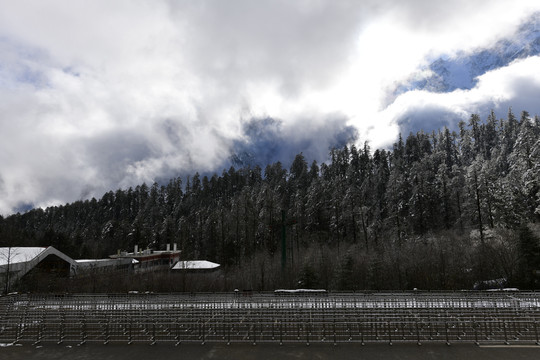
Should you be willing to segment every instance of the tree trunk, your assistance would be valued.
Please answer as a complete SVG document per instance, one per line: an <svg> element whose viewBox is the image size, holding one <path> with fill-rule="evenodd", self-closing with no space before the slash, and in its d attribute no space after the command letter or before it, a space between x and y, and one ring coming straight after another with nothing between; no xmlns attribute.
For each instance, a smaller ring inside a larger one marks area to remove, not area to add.
<svg viewBox="0 0 540 360"><path fill-rule="evenodd" d="M480 238L482 247L484 247L484 241L483 224L481 210L480 194L480 190L478 182L478 179L476 171L474 171L474 182L475 190L476 204L478 215L478 223L480 234Z"/></svg>

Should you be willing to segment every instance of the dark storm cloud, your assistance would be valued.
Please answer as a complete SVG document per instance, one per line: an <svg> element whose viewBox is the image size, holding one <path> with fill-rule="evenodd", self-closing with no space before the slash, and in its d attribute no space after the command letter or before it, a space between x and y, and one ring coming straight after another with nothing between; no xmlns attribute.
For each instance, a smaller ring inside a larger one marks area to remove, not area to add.
<svg viewBox="0 0 540 360"><path fill-rule="evenodd" d="M122 181L125 176L125 172L129 164L148 158L152 154L151 145L146 138L139 133L127 131L121 131L102 135L94 140L84 144L84 148L80 149L80 153L85 155L84 162L97 170L100 174L105 174L109 181L118 183Z"/></svg>
<svg viewBox="0 0 540 360"><path fill-rule="evenodd" d="M247 165L251 166L256 165L263 166L279 161L288 167L296 154L302 153L307 160L315 160L319 162L327 161L329 152L333 148L340 148L358 139L357 129L346 125L346 119L338 116L334 116L326 119L321 127L309 128L299 125L296 129L284 130L282 120L270 118L252 119L244 124L243 132L245 140L235 142L231 159L233 164L238 166Z"/></svg>
<svg viewBox="0 0 540 360"><path fill-rule="evenodd" d="M462 119L454 112L434 104L423 107L417 108L410 107L406 112L402 113L398 121L401 134L407 136L410 132L414 133L420 130L429 133L446 127L452 130L456 130L458 122Z"/></svg>

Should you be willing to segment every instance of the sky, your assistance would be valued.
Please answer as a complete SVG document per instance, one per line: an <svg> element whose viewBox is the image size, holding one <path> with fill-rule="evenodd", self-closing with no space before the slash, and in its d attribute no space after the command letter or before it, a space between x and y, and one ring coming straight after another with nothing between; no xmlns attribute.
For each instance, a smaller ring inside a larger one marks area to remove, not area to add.
<svg viewBox="0 0 540 360"><path fill-rule="evenodd" d="M473 88L441 93L413 90L396 95L396 86L426 72L428 63L442 54L450 57L488 47L501 38L511 36L532 13L540 10L539 1L469 0L366 0L362 1L332 0L194 0L122 0L114 1L48 0L0 0L0 214L6 215L32 207L45 207L103 195L107 191L192 173L220 173L232 154L241 149L275 148L280 157L291 151L303 151L310 160L324 161L330 147L341 142L369 143L371 149L390 148L406 122L412 131L466 119L471 112L494 108L503 117L509 106L535 114L540 112L536 99L540 93L540 57L534 55L481 75Z"/></svg>

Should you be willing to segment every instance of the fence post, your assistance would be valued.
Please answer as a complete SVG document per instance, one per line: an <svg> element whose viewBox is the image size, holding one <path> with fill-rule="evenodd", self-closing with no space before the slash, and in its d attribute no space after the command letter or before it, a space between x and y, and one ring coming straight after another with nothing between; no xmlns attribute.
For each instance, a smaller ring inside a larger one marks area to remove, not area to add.
<svg viewBox="0 0 540 360"><path fill-rule="evenodd" d="M151 341L150 345L155 345L156 343L156 324L154 321L152 324L152 332Z"/></svg>
<svg viewBox="0 0 540 360"><path fill-rule="evenodd" d="M59 339L57 343L57 344L61 344L63 342L65 330L65 320L64 315L62 312L61 317L59 333Z"/></svg>
<svg viewBox="0 0 540 360"><path fill-rule="evenodd" d="M81 325L81 340L80 345L82 345L86 343L87 334L86 333L86 317L84 313L83 314Z"/></svg>
<svg viewBox="0 0 540 360"><path fill-rule="evenodd" d="M479 346L478 335L478 327L479 325L475 322L477 321L473 321L473 326L475 338L475 343L478 347Z"/></svg>
<svg viewBox="0 0 540 360"><path fill-rule="evenodd" d="M109 342L109 319L106 319L104 338L104 344L108 344Z"/></svg>
<svg viewBox="0 0 540 360"><path fill-rule="evenodd" d="M504 332L505 344L508 345L509 345L507 333L507 324L505 320L503 320L503 326Z"/></svg>
<svg viewBox="0 0 540 360"><path fill-rule="evenodd" d="M38 328L36 340L34 344L32 345L39 345L41 342L42 337L42 333L43 329L42 330L43 325L41 321L38 325Z"/></svg>
<svg viewBox="0 0 540 360"><path fill-rule="evenodd" d="M336 327L336 320L334 315L333 324L333 344L336 345L337 345Z"/></svg>
<svg viewBox="0 0 540 360"><path fill-rule="evenodd" d="M280 345L283 345L283 323L284 322L280 321Z"/></svg>
<svg viewBox="0 0 540 360"><path fill-rule="evenodd" d="M421 346L420 336L419 327L418 319L416 319L415 325L416 329L417 339L417 345L420 346Z"/></svg>
<svg viewBox="0 0 540 360"><path fill-rule="evenodd" d="M533 323L535 335L536 342L535 343L536 345L540 345L539 337L538 332L537 326L537 322L536 319Z"/></svg>
<svg viewBox="0 0 540 360"><path fill-rule="evenodd" d="M200 344L205 345L205 323L202 323L202 343Z"/></svg>
<svg viewBox="0 0 540 360"><path fill-rule="evenodd" d="M306 345L309 346L310 344L310 339L309 337L311 329L311 323L308 323L308 327L306 331Z"/></svg>
<svg viewBox="0 0 540 360"><path fill-rule="evenodd" d="M129 322L128 339L128 345L132 344L133 340L132 335L133 322L133 318L131 315Z"/></svg>
<svg viewBox="0 0 540 360"><path fill-rule="evenodd" d="M175 346L176 346L180 345L181 341L180 340L180 332L178 316L175 320L175 332L176 334L175 339L176 341Z"/></svg>
<svg viewBox="0 0 540 360"><path fill-rule="evenodd" d="M387 322L387 328L389 339L389 344L390 346L394 345L392 343L392 338L391 331L390 322Z"/></svg>

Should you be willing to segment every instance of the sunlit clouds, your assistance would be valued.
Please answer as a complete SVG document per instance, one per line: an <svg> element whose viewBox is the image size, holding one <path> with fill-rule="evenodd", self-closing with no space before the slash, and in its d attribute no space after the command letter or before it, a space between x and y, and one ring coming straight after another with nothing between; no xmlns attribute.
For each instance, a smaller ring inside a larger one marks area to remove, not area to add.
<svg viewBox="0 0 540 360"><path fill-rule="evenodd" d="M539 56L524 58L480 76L474 88L443 93L414 90L396 94L395 88L412 77L428 76L426 65L438 57L474 52L514 33L523 21L540 8L537 1L392 1L210 1L6 1L0 0L0 215L34 206L45 206L101 196L106 191L186 174L221 172L238 143L256 142L244 129L252 119L276 118L281 123L275 135L295 144L290 151L304 151L309 160L325 161L330 146L350 138L361 144L367 140L372 148L390 147L400 132L451 126L472 112L495 109L502 117L510 105L517 111L528 110L531 114L540 113L537 100L540 90ZM278 156L286 156L287 147Z"/></svg>

